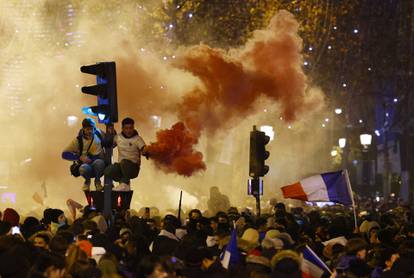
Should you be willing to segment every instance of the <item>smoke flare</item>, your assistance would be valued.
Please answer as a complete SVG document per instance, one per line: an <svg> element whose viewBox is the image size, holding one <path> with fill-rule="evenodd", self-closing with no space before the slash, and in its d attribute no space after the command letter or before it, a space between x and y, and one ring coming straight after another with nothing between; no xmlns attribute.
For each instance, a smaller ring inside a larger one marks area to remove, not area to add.
<svg viewBox="0 0 414 278"><path fill-rule="evenodd" d="M174 172L175 166L171 161L187 162L187 153L195 153L193 148L204 129L213 134L219 129L226 127L227 123L236 118L240 119L252 114L256 100L263 96L268 98L280 105L283 117L289 121L293 121L308 107L313 104L306 99L306 77L301 67L302 63L302 57L300 53L302 49L302 41L298 35L298 24L293 15L285 11L281 11L272 18L267 29L256 31L253 36L243 48L226 51L202 45L189 48L183 53L182 57L174 66L191 73L201 81L201 85L195 87L184 95L182 100L177 107L179 120L183 122L173 128L174 132L165 131L159 139L149 147L151 151L163 149L152 156L156 161L157 165L162 164L165 172ZM192 140L186 141L185 152L175 152L180 148L181 140L167 140L164 136L168 135L182 137L190 136ZM206 167L200 167L201 161L187 165L186 173L192 173ZM186 132L179 136L176 132ZM189 170L193 166L197 166L197 169ZM182 158L178 156L186 155Z"/></svg>

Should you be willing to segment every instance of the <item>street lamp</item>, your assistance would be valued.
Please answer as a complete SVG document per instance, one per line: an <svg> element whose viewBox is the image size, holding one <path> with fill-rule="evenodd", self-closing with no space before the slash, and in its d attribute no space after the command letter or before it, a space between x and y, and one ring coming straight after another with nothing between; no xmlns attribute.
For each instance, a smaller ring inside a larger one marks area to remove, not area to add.
<svg viewBox="0 0 414 278"><path fill-rule="evenodd" d="M346 144L346 138L339 138L338 142L339 146L341 149L345 148Z"/></svg>
<svg viewBox="0 0 414 278"><path fill-rule="evenodd" d="M371 145L372 141L372 135L367 133L365 133L360 135L360 140L361 144L365 147L363 148L367 148Z"/></svg>

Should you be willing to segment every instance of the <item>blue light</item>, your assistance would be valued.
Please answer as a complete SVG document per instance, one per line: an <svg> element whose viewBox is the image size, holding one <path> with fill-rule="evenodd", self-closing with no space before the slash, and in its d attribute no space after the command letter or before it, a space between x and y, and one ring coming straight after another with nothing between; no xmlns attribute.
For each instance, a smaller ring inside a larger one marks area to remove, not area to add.
<svg viewBox="0 0 414 278"><path fill-rule="evenodd" d="M380 130L375 130L375 134L379 137L381 135L379 131Z"/></svg>
<svg viewBox="0 0 414 278"><path fill-rule="evenodd" d="M90 107L83 107L82 110L83 113L87 115L97 116L96 115L95 113L94 113Z"/></svg>

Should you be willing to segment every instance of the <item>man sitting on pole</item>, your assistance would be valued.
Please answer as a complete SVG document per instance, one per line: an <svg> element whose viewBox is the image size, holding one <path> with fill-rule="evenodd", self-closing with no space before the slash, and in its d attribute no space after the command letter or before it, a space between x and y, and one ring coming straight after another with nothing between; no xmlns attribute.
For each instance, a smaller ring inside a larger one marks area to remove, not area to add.
<svg viewBox="0 0 414 278"><path fill-rule="evenodd" d="M71 174L76 177L83 176L85 180L82 190L86 192L90 190L91 177L95 179L95 186L97 191L102 191L103 187L101 182L101 178L103 175L105 167L104 156L102 145L103 134L100 130L96 128L95 122L90 118L85 118L82 122L82 128L77 137L73 139L69 146L62 152L62 158L66 160L74 161L70 168Z"/></svg>
<svg viewBox="0 0 414 278"><path fill-rule="evenodd" d="M130 191L130 180L137 177L140 171L141 155L148 157L148 155L145 151L145 143L134 127L134 120L131 118L126 118L122 120L122 133L115 135L114 142L114 146L117 146L118 150L118 163L115 163L107 167L105 171L105 176L115 181L119 182L119 185L113 188L114 191Z"/></svg>

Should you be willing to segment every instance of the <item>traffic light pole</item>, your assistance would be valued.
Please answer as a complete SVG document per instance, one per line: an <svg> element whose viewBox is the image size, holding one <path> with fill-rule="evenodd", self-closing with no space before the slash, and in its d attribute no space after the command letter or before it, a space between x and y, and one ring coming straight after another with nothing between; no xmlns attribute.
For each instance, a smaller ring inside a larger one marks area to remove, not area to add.
<svg viewBox="0 0 414 278"><path fill-rule="evenodd" d="M256 200L256 212L257 216L260 216L261 214L260 196L260 190L256 190L258 191L254 191L253 194ZM260 179L258 178L254 178L255 181L253 182L258 182L256 183L260 184Z"/></svg>
<svg viewBox="0 0 414 278"><path fill-rule="evenodd" d="M111 179L105 175L104 178L104 207L103 211L104 217L108 220L109 224L112 220L112 191L113 183L112 179ZM113 124L107 124L106 127L106 139L112 144L104 146L105 152L105 162L107 165L111 165L112 163L113 147L113 139L115 135L113 133Z"/></svg>

